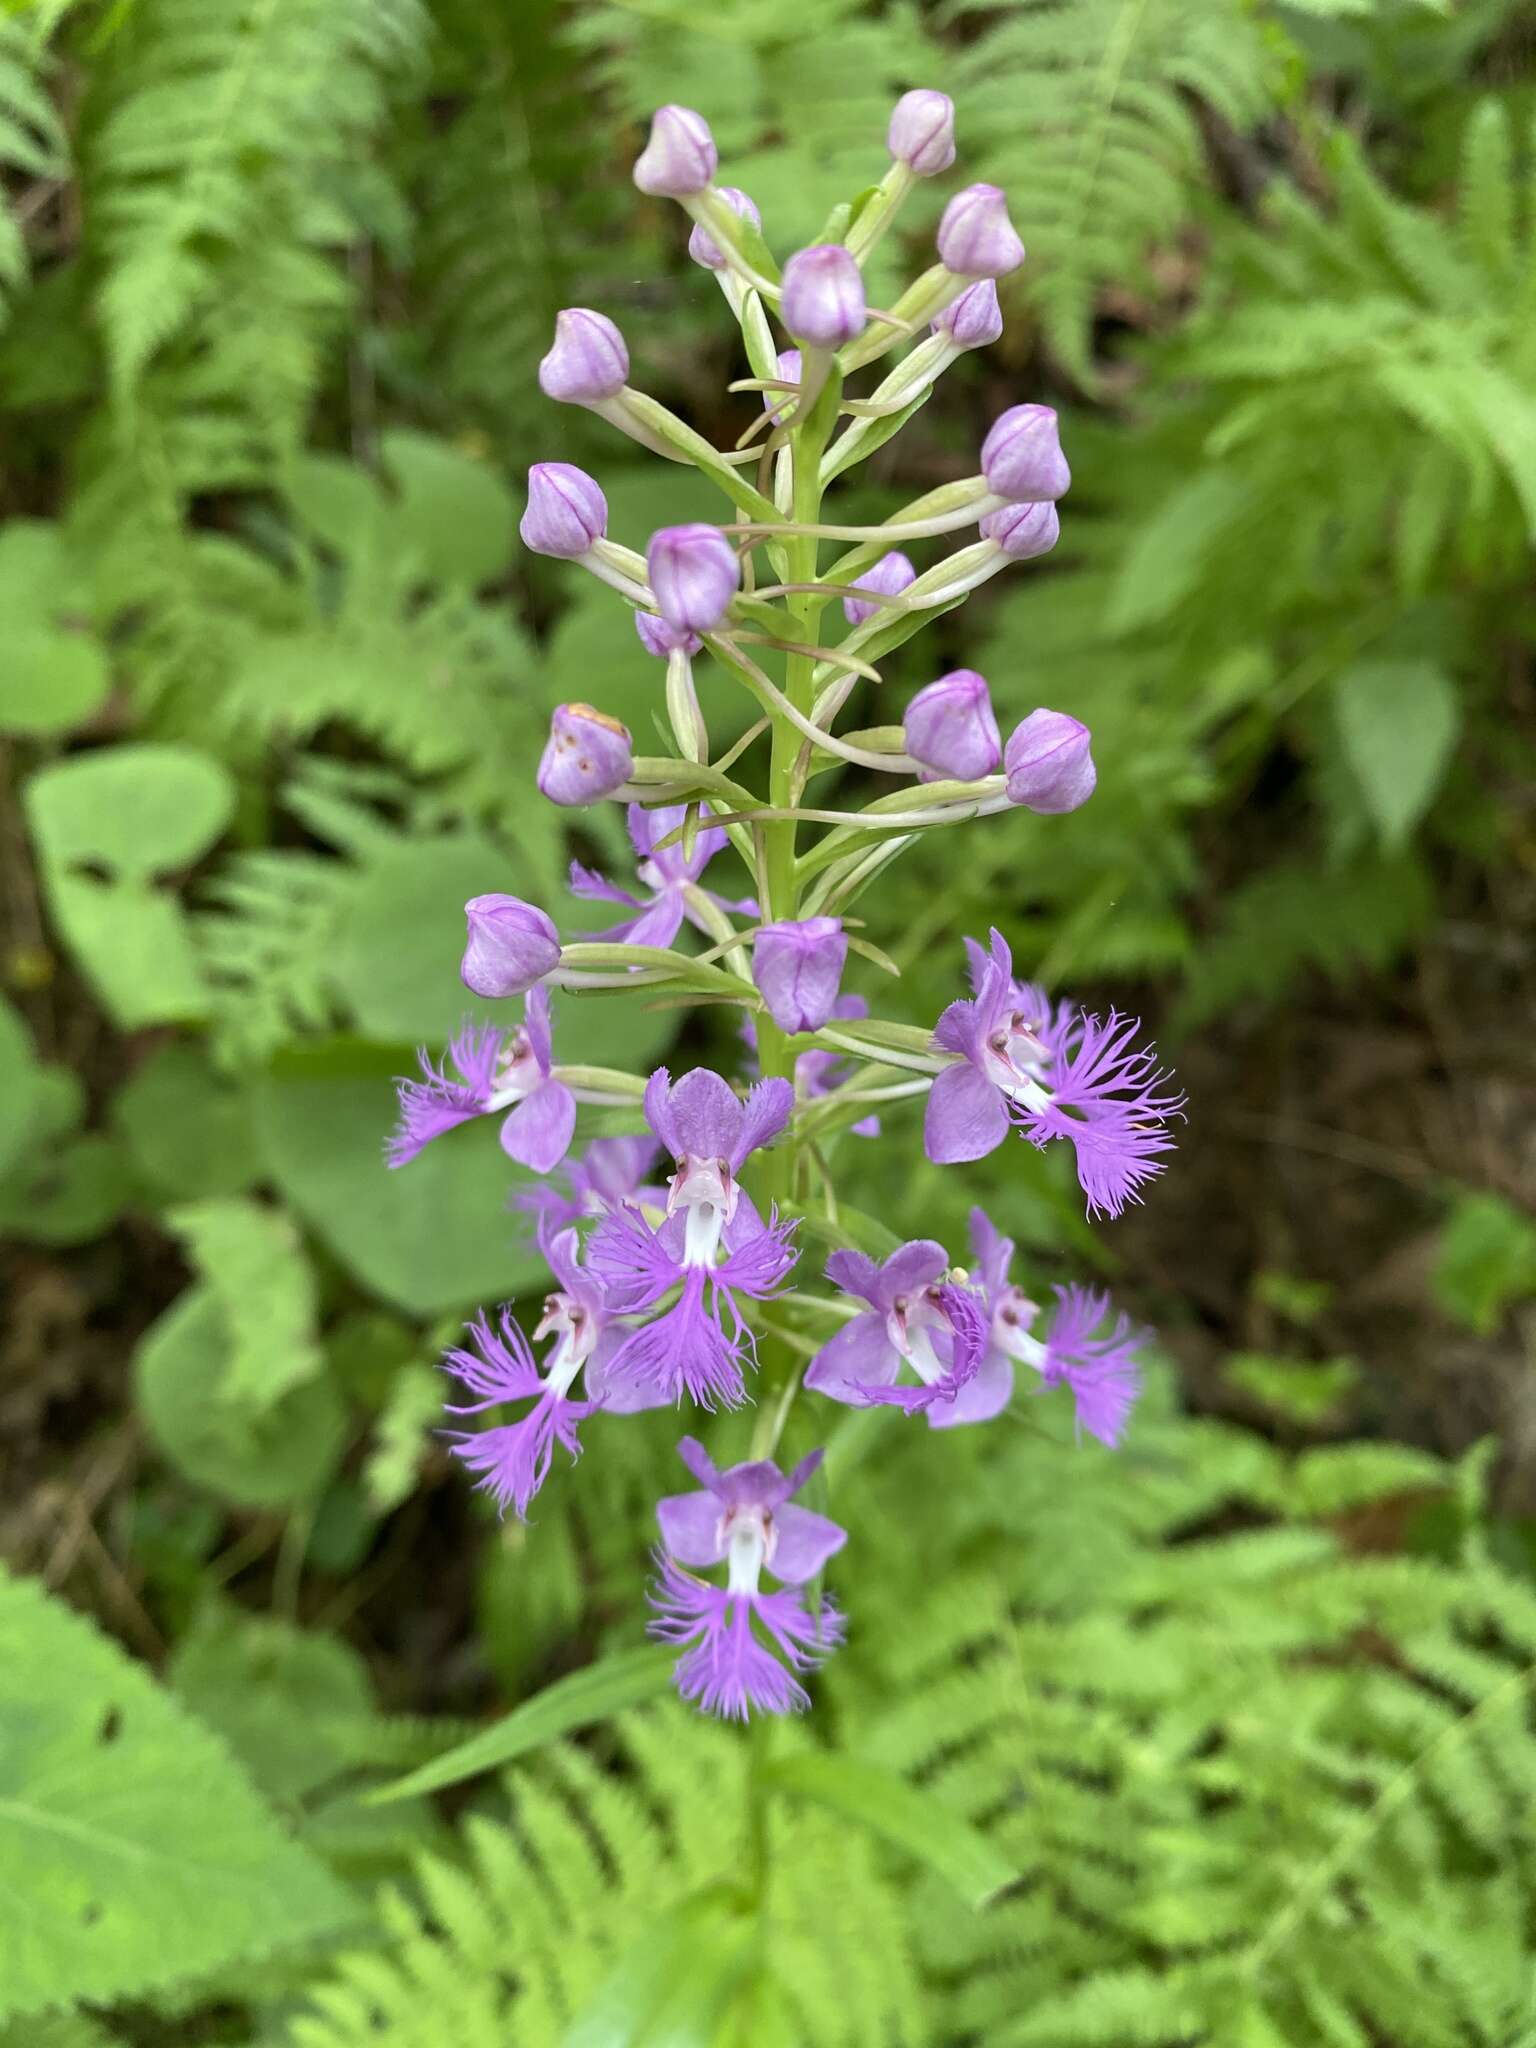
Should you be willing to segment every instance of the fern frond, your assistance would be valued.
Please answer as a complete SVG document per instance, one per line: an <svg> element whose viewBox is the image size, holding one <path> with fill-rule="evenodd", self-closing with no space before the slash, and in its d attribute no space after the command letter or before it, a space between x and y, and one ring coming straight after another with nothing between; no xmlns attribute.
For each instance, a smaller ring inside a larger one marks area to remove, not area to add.
<svg viewBox="0 0 1536 2048"><path fill-rule="evenodd" d="M1254 11L1230 0L1100 0L1028 0L1019 7L991 9L996 21L959 56L956 83L966 109L968 145L977 152L977 174L1017 193L1031 258L1019 280L1063 361L1083 382L1091 381L1090 326L1102 290L1143 280L1149 253L1173 240L1207 178L1198 122L1186 94L1199 91L1237 128L1250 126L1265 111L1270 58ZM957 0L951 15L975 12Z"/></svg>

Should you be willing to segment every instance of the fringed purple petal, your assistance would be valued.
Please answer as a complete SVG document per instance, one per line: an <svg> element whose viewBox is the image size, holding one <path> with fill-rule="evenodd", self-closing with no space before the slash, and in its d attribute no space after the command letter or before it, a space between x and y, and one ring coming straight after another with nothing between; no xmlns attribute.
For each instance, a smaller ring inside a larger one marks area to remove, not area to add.
<svg viewBox="0 0 1536 2048"><path fill-rule="evenodd" d="M1126 1314L1116 1314L1108 1330L1101 1329L1113 1312L1108 1295L1100 1290L1070 1286L1056 1289L1058 1310L1047 1338L1047 1354L1042 1378L1046 1388L1065 1383L1073 1393L1078 1427L1113 1448L1117 1446L1141 1389L1139 1350L1150 1338L1150 1331L1132 1324Z"/></svg>
<svg viewBox="0 0 1536 2048"><path fill-rule="evenodd" d="M649 1598L656 1615L647 1630L656 1639L686 1648L673 1673L680 1696L712 1714L745 1721L753 1710L782 1714L805 1709L810 1699L797 1678L755 1636L752 1625L754 1613L785 1660L797 1670L813 1669L842 1639L842 1618L827 1604L816 1617L807 1613L793 1593L745 1596L709 1585L682 1571L663 1555L658 1560L658 1581Z"/></svg>
<svg viewBox="0 0 1536 2048"><path fill-rule="evenodd" d="M634 1208L626 1206L614 1211L599 1223L587 1246L587 1265L606 1287L610 1309L617 1314L637 1313L654 1305L682 1276L682 1266L659 1235Z"/></svg>
<svg viewBox="0 0 1536 2048"><path fill-rule="evenodd" d="M798 1226L795 1221L780 1222L775 1210L767 1224L745 1233L731 1233L728 1239L728 1256L707 1272L712 1285L722 1291L739 1292L755 1300L771 1299L778 1292L799 1258L792 1241Z"/></svg>
<svg viewBox="0 0 1536 2048"><path fill-rule="evenodd" d="M521 1420L463 1438L449 1447L475 1477L475 1484L489 1495L502 1515L510 1505L520 1519L526 1519L528 1507L549 1474L554 1446L558 1442L575 1461L581 1450L577 1432L579 1423L591 1413L591 1405L545 1391Z"/></svg>
<svg viewBox="0 0 1536 2048"><path fill-rule="evenodd" d="M684 1276L683 1292L675 1305L661 1316L632 1331L616 1352L608 1368L610 1378L679 1399L685 1394L698 1405L712 1411L716 1406L737 1407L746 1399L742 1365L750 1340L738 1315L731 1338L726 1336L718 1318L721 1299L732 1306L729 1295L719 1289L713 1314L704 1302L705 1276L703 1269L691 1267Z"/></svg>
<svg viewBox="0 0 1536 2048"><path fill-rule="evenodd" d="M1030 1141L1040 1148L1055 1138L1067 1138L1075 1148L1079 1182L1088 1198L1088 1212L1118 1216L1129 1201L1140 1201L1139 1188L1165 1169L1163 1155L1175 1146L1163 1127L1170 1118L1182 1115L1186 1097L1162 1088L1170 1074L1157 1068L1155 1050L1132 1048L1139 1021L1110 1013L1106 1021L1085 1014L1080 1035L1053 1063L1050 1100L1039 1108L1017 1103L1012 1110Z"/></svg>
<svg viewBox="0 0 1536 2048"><path fill-rule="evenodd" d="M452 1040L441 1066L435 1068L424 1048L417 1050L422 1079L403 1079L397 1082L399 1117L386 1146L386 1162L393 1169L416 1157L427 1144L450 1129L483 1113L494 1090L494 1077L505 1039L504 1031L493 1025L466 1024ZM449 1075L449 1064L456 1070L456 1078Z"/></svg>
<svg viewBox="0 0 1536 2048"><path fill-rule="evenodd" d="M499 1332L493 1331L484 1310L466 1329L474 1349L449 1348L442 1361L443 1367L477 1398L470 1405L449 1408L450 1414L475 1414L491 1406L540 1395L544 1386L527 1339L508 1309L500 1311Z"/></svg>

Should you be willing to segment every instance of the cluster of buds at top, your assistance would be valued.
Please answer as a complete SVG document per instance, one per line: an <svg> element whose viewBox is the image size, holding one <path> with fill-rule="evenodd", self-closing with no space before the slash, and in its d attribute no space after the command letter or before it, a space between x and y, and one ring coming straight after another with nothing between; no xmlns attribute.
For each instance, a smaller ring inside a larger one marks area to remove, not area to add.
<svg viewBox="0 0 1536 2048"><path fill-rule="evenodd" d="M834 480L892 437L956 360L1002 332L997 282L1025 260L1001 190L973 183L943 206L934 263L886 309L869 306L863 266L916 182L948 172L956 156L954 109L942 92L914 90L892 111L883 179L779 269L750 195L715 181L719 155L706 120L691 108L662 107L633 173L642 193L678 201L690 217L689 256L716 279L742 331L751 413L734 448L719 449L630 380L630 350L611 317L581 306L561 313L539 380L549 398L589 408L650 452L697 468L728 507L720 521L661 528L639 549L609 538L607 501L597 479L562 461L534 465L520 532L529 550L581 565L631 607L642 655L665 665L657 706L677 751L647 756L600 703L559 706L535 779L554 804L625 803L636 872L623 880L573 864L572 893L620 908L609 929L572 940L543 908L500 893L471 900L462 980L480 998L523 1000L516 1022L468 1021L440 1061L404 1083L388 1161L402 1166L458 1124L495 1114L504 1151L539 1180L523 1194L554 1282L531 1339L508 1311L480 1318L444 1363L466 1397L453 1412L502 1418L459 1435L454 1449L499 1507L525 1515L560 1446L574 1458L588 1418L684 1401L705 1412L758 1402L745 1458L722 1467L690 1436L678 1448L698 1487L661 1500L654 1633L679 1647L678 1689L709 1711L738 1716L805 1705L804 1677L842 1640L844 1621L818 1586L848 1532L796 1495L824 1486L815 1447L786 1472L775 1460L782 1439L820 1401L895 1409L936 1429L989 1422L1015 1397L1018 1368L1036 1392L1065 1391L1081 1433L1116 1445L1136 1398L1145 1335L1095 1291L1059 1285L1050 1307L1012 1278L1013 1245L976 1210L968 1265L935 1240L881 1241L866 1212L851 1239L832 1179L842 1135L916 1145L945 1168L981 1158L1009 1138L1071 1154L1090 1215L1118 1216L1164 1169L1183 1102L1130 1018L1092 1013L1017 976L1005 936L967 942L970 988L924 1024L879 1019L844 980L857 958L896 972L853 913L892 861L924 834L1023 809L1052 818L1083 807L1097 783L1091 734L1069 710L1035 706L1003 732L985 676L959 667L922 684L889 722L848 733L841 718L857 690L887 691L879 663L995 573L1050 552L1071 478L1054 410L1027 402L1006 409L982 439L976 473L930 491L878 526L837 523L823 502ZM641 1074L560 1061L555 994L653 999L658 988L685 1002L725 1005L738 1020L736 1070ZM759 716L743 741L718 751L704 709L723 686L746 690ZM810 1214L843 1245L825 1261L826 1290L802 1273L801 1221ZM852 771L850 801L806 802L812 779ZM705 876L735 855L751 886L724 896ZM872 390L851 396L855 373L898 348L905 351ZM572 1155L583 1115L594 1108L617 1127ZM870 776L896 777L895 789L869 797Z"/></svg>

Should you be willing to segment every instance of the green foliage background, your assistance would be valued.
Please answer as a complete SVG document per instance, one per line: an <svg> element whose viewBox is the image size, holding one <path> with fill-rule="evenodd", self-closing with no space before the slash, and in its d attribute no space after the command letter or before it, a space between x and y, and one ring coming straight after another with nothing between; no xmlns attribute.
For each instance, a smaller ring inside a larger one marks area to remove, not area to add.
<svg viewBox="0 0 1536 2048"><path fill-rule="evenodd" d="M462 901L505 888L583 922L563 883L568 856L623 861L618 824L528 801L549 707L591 698L649 738L655 680L617 606L519 547L520 475L540 457L597 469L620 541L714 508L535 387L557 307L601 305L626 329L637 382L715 435L734 434L725 328L672 212L635 194L626 171L656 103L699 105L782 250L879 171L888 104L919 81L956 96L965 174L1007 186L1031 261L1007 286L1001 347L959 366L855 501L870 517L973 464L984 421L1021 397L1058 404L1075 478L1058 553L967 613L964 637L889 665L900 694L961 658L986 671L1007 721L1046 701L1093 725L1101 788L1085 811L924 842L864 905L901 971L890 1013L926 1024L956 988L959 934L998 921L1042 979L1141 1006L1174 1045L1229 1044L1322 1000L1391 1007L1474 902L1494 929L1530 897L1536 454L1536 17L1517 0L8 0L0 22L1 747L5 764L0 1021L0 1209L9 1293L0 1631L0 2047L649 2048L1024 2048L1515 2048L1536 2043L1532 1542L1493 1484L1494 1447L1371 1441L1387 1359L1327 1356L1325 1284L1277 1265L1252 1275L1252 1318L1214 1334L1229 1421L1197 1417L1165 1368L1116 1459L1025 1416L939 1438L860 1416L831 1445L850 1642L770 1756L660 1700L637 1595L675 1418L604 1423L525 1529L480 1518L438 1447L436 1351L467 1309L539 1289L540 1266L507 1213L508 1163L470 1129L393 1176L379 1162L392 1076L456 1025ZM1074 1189L1020 1146L963 1175L925 1168L900 1110L877 1169L844 1145L847 1196L899 1230L961 1240L965 1208L984 1199L1040 1279L1120 1255L1083 1231ZM1427 1186L1414 1242L1449 1342L1532 1334L1536 1233L1518 1174ZM641 1067L673 1046L730 1056L695 1020L566 1002L565 1056ZM945 195L925 187L876 269L876 301L919 253ZM746 1881L746 1811L769 1797L766 1882ZM1142 1299L1185 1359L1202 1308ZM60 1284L90 1305L57 1342L45 1306ZM1197 1091L1181 1165L1218 1120ZM450 1759L500 1726L473 1777Z"/></svg>

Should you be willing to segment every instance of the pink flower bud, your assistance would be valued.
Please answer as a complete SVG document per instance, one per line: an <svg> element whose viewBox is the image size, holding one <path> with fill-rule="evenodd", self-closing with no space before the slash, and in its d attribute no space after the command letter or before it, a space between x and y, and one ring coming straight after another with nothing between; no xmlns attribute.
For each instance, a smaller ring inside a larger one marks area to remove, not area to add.
<svg viewBox="0 0 1536 2048"><path fill-rule="evenodd" d="M695 224L689 237L688 253L695 262L714 271L724 270L727 266L727 260L719 245L703 226ZM738 217L749 221L754 228L761 228L761 217L758 207L746 193L735 187L719 187L717 194Z"/></svg>
<svg viewBox="0 0 1536 2048"><path fill-rule="evenodd" d="M647 555L649 581L664 621L681 630L701 633L712 630L724 616L740 584L740 561L728 538L715 526L697 522L659 530L651 538Z"/></svg>
<svg viewBox="0 0 1536 2048"><path fill-rule="evenodd" d="M1070 486L1071 474L1060 444L1057 413L1045 405L1025 404L1006 410L993 424L982 445L981 464L989 490L1014 502L1054 501L1062 497Z"/></svg>
<svg viewBox="0 0 1536 2048"><path fill-rule="evenodd" d="M856 338L866 326L866 304L863 276L855 259L842 244L822 244L801 251L790 258L784 269L780 313L786 327L801 343L832 350Z"/></svg>
<svg viewBox="0 0 1536 2048"><path fill-rule="evenodd" d="M979 523L980 532L1014 559L1025 560L1047 553L1056 545L1060 530L1059 518L1053 502L1009 504L984 516Z"/></svg>
<svg viewBox="0 0 1536 2048"><path fill-rule="evenodd" d="M936 240L941 261L954 274L971 278L995 278L1015 270L1025 259L1025 249L1009 219L1005 194L996 186L978 183L955 195L944 209Z"/></svg>
<svg viewBox="0 0 1536 2048"><path fill-rule="evenodd" d="M860 573L856 580L857 586L891 596L897 596L915 581L917 571L905 553L892 550L869 569ZM844 614L851 624L859 625L886 608L855 597L843 599Z"/></svg>
<svg viewBox="0 0 1536 2048"><path fill-rule="evenodd" d="M561 461L536 464L529 471L527 505L518 529L525 545L532 551L564 559L578 559L606 534L608 509L603 492L592 477L578 467Z"/></svg>
<svg viewBox="0 0 1536 2048"><path fill-rule="evenodd" d="M586 805L611 795L628 780L634 765L630 735L623 725L591 707L580 703L558 706L552 716L550 734L537 771L537 787L548 800L563 806Z"/></svg>
<svg viewBox="0 0 1536 2048"><path fill-rule="evenodd" d="M988 277L969 286L932 321L932 332L946 334L958 348L969 349L989 345L997 340L1003 332L1003 323L995 283Z"/></svg>
<svg viewBox="0 0 1536 2048"><path fill-rule="evenodd" d="M904 724L904 740L907 753L920 764L920 781L948 778L971 781L993 773L1001 760L1002 745L985 678L973 670L962 669L947 674L917 693L907 708Z"/></svg>
<svg viewBox="0 0 1536 2048"><path fill-rule="evenodd" d="M634 618L637 634L648 653L660 659L666 659L675 651L681 651L692 657L701 651L702 642L696 633L675 628L662 618L643 612L635 612Z"/></svg>
<svg viewBox="0 0 1536 2048"><path fill-rule="evenodd" d="M586 404L612 397L624 388L629 372L629 355L620 329L602 313L586 308L567 308L557 315L554 343L539 364L538 379L543 394L557 401Z"/></svg>
<svg viewBox="0 0 1536 2048"><path fill-rule="evenodd" d="M649 195L682 198L705 190L718 167L718 153L710 128L703 116L691 109L670 103L654 113L647 146L635 163L632 179L638 188Z"/></svg>
<svg viewBox="0 0 1536 2048"><path fill-rule="evenodd" d="M560 962L561 949L557 929L544 911L513 896L489 893L470 900L466 905L468 940L461 967L461 980L475 993L488 999L522 995Z"/></svg>
<svg viewBox="0 0 1536 2048"><path fill-rule="evenodd" d="M753 944L753 978L776 1024L788 1034L818 1030L833 1015L847 953L847 940L839 918L823 916L766 925L759 930Z"/></svg>
<svg viewBox="0 0 1536 2048"><path fill-rule="evenodd" d="M1042 708L1034 711L1017 726L1007 742L1004 758L1008 800L1042 814L1059 814L1073 811L1087 801L1096 786L1096 770L1091 753L1091 734L1087 727L1069 715Z"/></svg>
<svg viewBox="0 0 1536 2048"><path fill-rule="evenodd" d="M929 177L947 169L955 162L954 107L948 95L933 89L917 89L904 94L893 109L888 130L888 149L893 158L905 164L918 177Z"/></svg>

